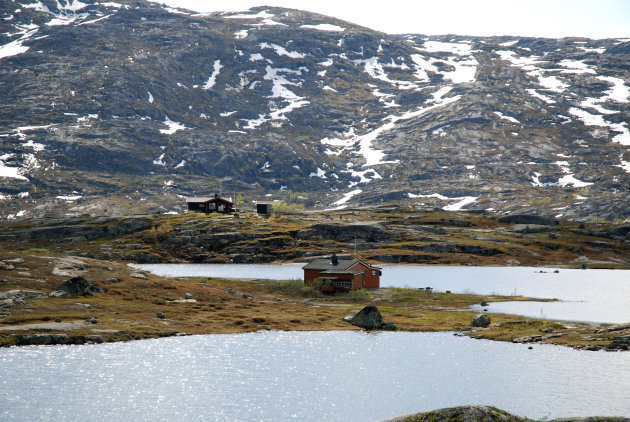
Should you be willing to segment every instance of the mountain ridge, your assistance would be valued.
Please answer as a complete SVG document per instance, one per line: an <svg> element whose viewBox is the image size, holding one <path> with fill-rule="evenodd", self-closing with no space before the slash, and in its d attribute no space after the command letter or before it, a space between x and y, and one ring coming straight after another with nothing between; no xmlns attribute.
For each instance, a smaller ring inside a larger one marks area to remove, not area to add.
<svg viewBox="0 0 630 422"><path fill-rule="evenodd" d="M630 162L628 41L615 40L400 35L389 35L321 15L290 9L259 7L246 12L198 14L142 1L107 2L37 1L1 2L0 95L8 100L0 109L0 210L13 218L82 213L121 215L126 213L184 211L183 197L219 192L229 197L241 192L247 201L264 198L297 202L311 209L396 203L417 208L480 209L503 213L528 212L577 219L626 219L630 214Z"/></svg>

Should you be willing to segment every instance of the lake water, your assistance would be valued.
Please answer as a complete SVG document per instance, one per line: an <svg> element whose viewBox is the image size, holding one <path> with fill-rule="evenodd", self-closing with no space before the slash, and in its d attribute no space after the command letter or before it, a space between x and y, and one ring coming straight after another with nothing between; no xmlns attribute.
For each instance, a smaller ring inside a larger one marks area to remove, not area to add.
<svg viewBox="0 0 630 422"><path fill-rule="evenodd" d="M438 291L450 290L455 293L471 293L508 296L521 295L536 298L558 299L562 302L515 302L493 303L487 308L491 312L500 312L537 318L603 323L621 323L630 322L630 270L568 269L559 269L557 274L554 268L512 267L425 266L394 266L383 266L381 287L431 287ZM217 277L255 279L303 279L303 272L299 264L283 265L211 264L142 264L135 267L163 276L180 277Z"/></svg>
<svg viewBox="0 0 630 422"><path fill-rule="evenodd" d="M549 345L536 345L531 351L524 345L456 337L450 333L280 332L179 337L85 346L37 346L0 349L0 420L103 421L119 420L138 421L173 420L243 421L371 421L415 412L469 404L492 405L518 415L537 419L576 416L609 415L630 416L630 353L581 351Z"/></svg>

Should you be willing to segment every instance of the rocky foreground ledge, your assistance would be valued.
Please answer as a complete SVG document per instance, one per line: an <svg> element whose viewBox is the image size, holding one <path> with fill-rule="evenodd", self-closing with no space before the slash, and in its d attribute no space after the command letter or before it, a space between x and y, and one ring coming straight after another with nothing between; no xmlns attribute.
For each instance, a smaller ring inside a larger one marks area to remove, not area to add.
<svg viewBox="0 0 630 422"><path fill-rule="evenodd" d="M499 409L492 407L476 405L458 407L441 409L428 412L414 414L387 419L380 422L408 422L425 421L440 422L442 421L455 422L529 422L533 420L513 415ZM614 422L621 422L630 421L630 418L624 417L584 417L582 418L564 418L551 420L547 422Z"/></svg>

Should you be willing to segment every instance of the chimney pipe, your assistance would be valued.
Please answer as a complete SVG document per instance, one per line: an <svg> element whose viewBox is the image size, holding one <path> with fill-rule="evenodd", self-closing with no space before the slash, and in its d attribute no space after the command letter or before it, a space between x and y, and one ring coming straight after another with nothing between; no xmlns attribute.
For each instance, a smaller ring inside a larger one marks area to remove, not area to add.
<svg viewBox="0 0 630 422"><path fill-rule="evenodd" d="M337 264L338 266L338 259L335 252L334 254L333 252L332 258L331 256L331 261L332 265L336 266Z"/></svg>

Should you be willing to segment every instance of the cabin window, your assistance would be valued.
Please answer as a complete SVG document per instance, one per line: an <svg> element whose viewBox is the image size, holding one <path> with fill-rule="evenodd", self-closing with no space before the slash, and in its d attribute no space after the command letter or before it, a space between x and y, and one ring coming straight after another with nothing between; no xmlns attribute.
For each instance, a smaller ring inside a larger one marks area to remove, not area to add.
<svg viewBox="0 0 630 422"><path fill-rule="evenodd" d="M375 276L376 274L376 270L372 270L372 275Z"/></svg>

